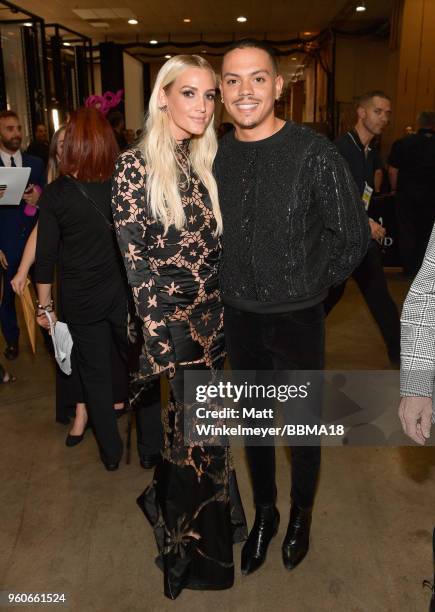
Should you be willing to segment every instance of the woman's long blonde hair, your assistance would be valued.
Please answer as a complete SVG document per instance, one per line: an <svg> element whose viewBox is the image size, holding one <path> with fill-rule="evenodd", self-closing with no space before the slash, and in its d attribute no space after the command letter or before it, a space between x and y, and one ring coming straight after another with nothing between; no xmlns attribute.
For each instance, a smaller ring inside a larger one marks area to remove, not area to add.
<svg viewBox="0 0 435 612"><path fill-rule="evenodd" d="M57 156L57 150L58 142L59 138L66 128L66 126L62 124L58 129L53 135L50 143L49 150L49 154L47 168L47 184L51 183L58 178L60 173L59 170L60 165L60 161Z"/></svg>
<svg viewBox="0 0 435 612"><path fill-rule="evenodd" d="M185 70L192 67L209 70L216 82L216 75L209 63L199 55L178 55L167 61L159 71L150 100L144 135L138 145L143 153L147 169L147 198L153 218L161 222L166 233L171 224L180 230L184 228L186 220L178 187L179 182L180 166L175 154L177 143L171 133L168 114L160 109L159 93L162 88L167 91L179 75ZM212 118L203 135L191 137L189 159L193 170L206 188L209 194L217 227L216 234L222 233L222 218L219 206L217 187L212 171L212 166L217 150L217 141Z"/></svg>

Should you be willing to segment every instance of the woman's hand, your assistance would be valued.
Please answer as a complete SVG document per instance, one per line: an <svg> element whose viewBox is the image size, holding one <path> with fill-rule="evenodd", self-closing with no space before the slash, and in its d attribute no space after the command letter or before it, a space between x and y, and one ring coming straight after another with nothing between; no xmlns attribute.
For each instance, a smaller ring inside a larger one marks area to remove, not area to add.
<svg viewBox="0 0 435 612"><path fill-rule="evenodd" d="M38 310L36 316L37 323L42 327L47 330L50 331L50 324L48 318L43 310ZM52 320L53 324L58 321L55 311L52 311L49 313Z"/></svg>
<svg viewBox="0 0 435 612"><path fill-rule="evenodd" d="M24 290L26 286L27 278L27 273L22 272L19 268L16 274L13 278L11 282L11 285L14 291L17 295L22 295Z"/></svg>
<svg viewBox="0 0 435 612"><path fill-rule="evenodd" d="M28 204L32 206L36 207L42 191L41 188L37 185L30 184L26 190L23 195L23 200Z"/></svg>

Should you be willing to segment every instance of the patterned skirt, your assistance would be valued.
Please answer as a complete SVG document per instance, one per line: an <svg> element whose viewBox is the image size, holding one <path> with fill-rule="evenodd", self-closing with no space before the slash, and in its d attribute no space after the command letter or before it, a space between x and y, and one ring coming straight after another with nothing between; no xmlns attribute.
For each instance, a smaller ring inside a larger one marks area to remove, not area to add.
<svg viewBox="0 0 435 612"><path fill-rule="evenodd" d="M171 397L163 412L163 423L165 440L162 461L156 468L152 482L138 499L138 504L153 527L159 554L156 561L164 573L164 592L167 597L175 599L183 588L206 590L227 589L234 583L233 543L245 540L247 536L246 521L239 493L229 448L222 446L184 446L184 439L183 371L181 367L171 381Z"/></svg>

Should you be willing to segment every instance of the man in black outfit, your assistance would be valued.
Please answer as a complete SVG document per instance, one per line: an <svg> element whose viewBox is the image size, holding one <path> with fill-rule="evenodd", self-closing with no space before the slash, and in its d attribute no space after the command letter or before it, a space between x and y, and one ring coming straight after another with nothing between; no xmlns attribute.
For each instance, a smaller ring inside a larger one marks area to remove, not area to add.
<svg viewBox="0 0 435 612"><path fill-rule="evenodd" d="M373 138L381 133L389 122L391 111L390 99L383 92L372 91L360 97L357 104L357 122L354 129L344 134L335 141L336 146L349 165L350 170L358 188L360 196L367 211L375 186L375 172L380 166L378 152L369 146ZM397 308L389 293L383 269L381 248L378 241L385 237L385 229L373 220L369 219L371 233L373 239L365 257L361 263L354 271L353 276L383 336L391 363L396 366L400 366L400 320ZM325 311L327 315L343 295L345 283L332 289L325 301Z"/></svg>
<svg viewBox="0 0 435 612"><path fill-rule="evenodd" d="M235 43L225 55L222 68L222 90L224 104L236 128L221 139L215 167L224 226L220 281L223 301L225 305L224 324L228 354L233 370L280 371L283 377L288 370L322 370L324 363L324 318L323 301L331 285L343 282L363 257L369 243L369 227L356 189L347 167L335 148L327 139L305 127L276 118L273 106L284 85L273 52L262 41L246 40ZM242 552L242 572L247 575L259 568L265 559L269 542L278 530L279 514L276 508L275 451L273 446L247 446L246 450L253 484L256 515L254 525ZM320 465L320 446L292 447L292 505L289 524L282 548L284 566L291 569L300 563L308 551L311 516Z"/></svg>
<svg viewBox="0 0 435 612"><path fill-rule="evenodd" d="M417 273L421 266L435 220L435 113L427 111L420 114L418 120L419 132L407 136L394 143L388 160L391 189L396 192L396 196L399 230L399 242L404 273L413 276Z"/></svg>
<svg viewBox="0 0 435 612"><path fill-rule="evenodd" d="M34 139L27 149L27 153L34 156L38 157L43 160L44 166L46 168L48 163L49 151L49 144L48 139L47 130L44 124L41 123L36 125L34 136Z"/></svg>

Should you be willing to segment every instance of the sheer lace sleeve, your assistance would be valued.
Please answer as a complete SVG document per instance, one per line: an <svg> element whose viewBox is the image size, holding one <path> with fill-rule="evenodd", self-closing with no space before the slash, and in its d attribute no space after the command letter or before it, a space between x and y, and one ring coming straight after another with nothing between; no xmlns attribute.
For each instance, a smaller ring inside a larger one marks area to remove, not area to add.
<svg viewBox="0 0 435 612"><path fill-rule="evenodd" d="M152 221L147 213L145 183L146 175L144 161L139 151L126 151L118 158L112 182L112 208L117 237L135 303L137 313L142 322L144 338L144 346L140 361L140 374L146 377L169 369L172 374L175 367L175 355L168 327L165 322L154 278L155 273L150 269L147 244L147 228Z"/></svg>

